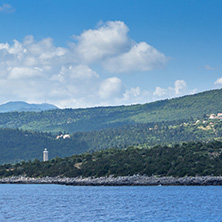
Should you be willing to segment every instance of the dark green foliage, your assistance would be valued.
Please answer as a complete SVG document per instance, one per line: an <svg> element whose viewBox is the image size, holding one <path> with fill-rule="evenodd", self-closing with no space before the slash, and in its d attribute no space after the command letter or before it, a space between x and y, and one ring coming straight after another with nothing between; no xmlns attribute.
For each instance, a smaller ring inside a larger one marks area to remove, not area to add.
<svg viewBox="0 0 222 222"><path fill-rule="evenodd" d="M178 143L192 141L209 141L218 138L222 137L222 122L219 120L215 120L213 125L209 125L211 121L205 121L205 124L195 124L196 123L189 120L177 121L159 122L157 123L153 122L145 124L141 124L131 125L98 131L88 132L81 132L72 134L72 139L80 140L86 142L92 150L97 150L104 149L112 147L119 148L125 148L131 145L136 145L142 147L149 147L158 144L162 145ZM204 125L205 128L201 126Z"/></svg>
<svg viewBox="0 0 222 222"><path fill-rule="evenodd" d="M0 139L1 143L0 150L0 164L20 162L22 160L32 160L36 158L42 161L42 152L46 146L49 151L49 158L55 158L56 156L63 157L67 157L75 154L79 154L87 151L90 152L98 150L110 148L110 147L122 149L132 145L135 145L141 148L151 147L157 144L162 145L166 145L191 141L209 141L215 138L219 140L222 136L222 122L219 120L215 120L212 126L208 120L205 124L195 125L188 119L184 125L184 121L175 121L132 125L91 132L77 132L71 135L71 138L65 139L60 138L56 140L56 136L49 133L36 132L32 132L15 129L0 129ZM207 130L201 128L202 125L206 128L208 126Z"/></svg>
<svg viewBox="0 0 222 222"><path fill-rule="evenodd" d="M54 158L57 156L64 157L69 156L87 151L89 148L87 144L82 141L66 139L56 140L54 135L53 137L50 133L32 132L15 129L0 129L0 143L1 141L0 150L0 164L7 163L12 163L19 162L23 160L30 160L37 159L42 160L42 153L45 147L49 150L49 154L50 158Z"/></svg>
<svg viewBox="0 0 222 222"><path fill-rule="evenodd" d="M0 177L23 175L31 177L54 176L61 176L74 177L81 176L86 177L93 176L97 177L113 175L116 176L132 175L137 174L152 176L152 175L163 176L177 176L181 177L186 176L194 176L198 175L202 176L207 175L222 176L222 142L215 141L208 143L197 143L191 142L178 145L178 144L171 147L165 146L158 146L148 149L141 149L134 147L129 147L123 150L113 149L104 150L93 153L86 153L78 155L74 155L68 158L56 158L46 162L41 162L37 160L26 162L18 163L14 165L6 164L0 167Z"/></svg>

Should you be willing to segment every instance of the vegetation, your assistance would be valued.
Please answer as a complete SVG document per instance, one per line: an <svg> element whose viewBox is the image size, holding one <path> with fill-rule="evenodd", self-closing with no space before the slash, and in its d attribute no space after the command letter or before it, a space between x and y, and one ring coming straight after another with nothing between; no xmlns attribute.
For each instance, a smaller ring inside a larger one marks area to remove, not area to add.
<svg viewBox="0 0 222 222"><path fill-rule="evenodd" d="M192 141L209 141L215 139L221 140L222 136L222 122L217 119L213 121L211 120L203 120L198 123L189 120L185 121L173 121L165 122L141 124L132 125L120 127L97 131L89 132L74 133L71 138L75 140L80 140L86 142L93 151L112 147L115 148L125 148L131 145L135 145L144 148L153 146L157 144L162 145L166 145L185 142Z"/></svg>
<svg viewBox="0 0 222 222"><path fill-rule="evenodd" d="M0 128L19 128L25 130L41 131L58 133L60 131L65 131L70 133L82 131L86 132L129 125L134 125L140 123L148 123L155 122L157 123L165 121L172 121L193 118L195 121L197 118L201 118L206 114L221 112L222 102L222 89L218 90L214 90L201 93L168 100L159 101L141 105L110 107L100 107L84 109L73 109L53 110L38 112L20 112L0 113Z"/></svg>
<svg viewBox="0 0 222 222"><path fill-rule="evenodd" d="M136 147L130 147L121 150L117 149L111 149L99 151L92 153L86 153L78 155L74 155L68 158L56 158L46 162L41 162L36 159L32 161L18 163L14 165L6 164L0 167L0 177L15 176L22 175L32 177L55 176L61 176L74 177L78 176L89 177L93 176L97 177L113 175L116 176L131 175L138 174L152 176L152 175L163 176L177 176L181 177L186 176L194 176L198 175L202 176L207 175L213 175L215 176L222 175L222 142L215 141L210 143L190 142L179 145L177 144L171 147L167 146L156 146L149 149L140 149Z"/></svg>
<svg viewBox="0 0 222 222"><path fill-rule="evenodd" d="M56 140L50 133L32 132L15 129L0 129L0 139L1 143L0 148L0 164L9 163L13 163L20 162L24 160L32 160L36 158L42 161L42 152L46 146L50 152L50 157L53 158L57 156L63 157L85 152L90 148L85 143L80 141L74 140Z"/></svg>
<svg viewBox="0 0 222 222"><path fill-rule="evenodd" d="M220 119L209 119L209 114L222 112L222 90L214 90L198 94L169 100L160 101L143 105L124 106L114 107L100 107L88 109L74 109L54 110L38 112L13 112L0 114L0 139L1 143L0 150L0 164L11 163L16 163L35 159L42 160L42 152L46 147L49 151L49 156L51 159L57 157L67 157L76 154L80 154L84 152L88 152L92 153L99 150L104 150L109 148L124 149L129 146L135 146L141 148L149 148L158 144L162 146L169 145L174 146L175 143L181 144L188 141L201 142L208 142L215 139L219 141L222 139L222 123ZM71 137L66 139L62 137L56 138L58 135L67 134ZM39 131L33 131L34 129Z"/></svg>
<svg viewBox="0 0 222 222"><path fill-rule="evenodd" d="M46 146L49 151L49 158L62 157L67 157L75 154L79 154L87 151L92 152L103 149L112 148L122 149L132 145L142 148L148 148L157 144L162 145L174 145L172 144L193 141L209 141L215 139L220 140L222 137L222 122L218 119L213 120L202 120L197 123L189 120L185 121L175 121L143 124L132 125L91 132L78 132L71 134L69 138L64 139L61 132L59 133L60 137L56 138L58 136L49 133L25 131L17 129L0 129L0 139L1 143L0 150L0 164L9 163L13 163L35 159L42 160L42 152Z"/></svg>

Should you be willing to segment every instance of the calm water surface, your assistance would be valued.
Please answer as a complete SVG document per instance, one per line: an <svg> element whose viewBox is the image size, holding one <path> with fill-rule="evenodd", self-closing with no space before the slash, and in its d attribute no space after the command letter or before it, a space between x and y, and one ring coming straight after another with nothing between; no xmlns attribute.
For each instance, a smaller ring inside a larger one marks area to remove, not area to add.
<svg viewBox="0 0 222 222"><path fill-rule="evenodd" d="M112 221L133 221L140 222L195 221L207 221L211 222L218 221L222 221L222 187L211 186L205 187L196 186L192 187L179 186L159 187L90 187L51 185L0 185L0 222L9 221L59 221L98 222L103 221L107 222Z"/></svg>

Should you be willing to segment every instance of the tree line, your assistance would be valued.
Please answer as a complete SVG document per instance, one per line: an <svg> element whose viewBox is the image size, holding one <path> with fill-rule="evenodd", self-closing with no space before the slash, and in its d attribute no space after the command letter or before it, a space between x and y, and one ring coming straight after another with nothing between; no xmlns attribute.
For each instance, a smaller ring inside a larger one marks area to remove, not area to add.
<svg viewBox="0 0 222 222"><path fill-rule="evenodd" d="M137 174L151 176L176 176L180 177L189 176L205 176L207 175L222 176L222 142L216 141L206 143L196 142L191 142L179 144L175 144L174 146L155 146L151 148L140 148L133 146L121 150L119 149L110 149L98 151L89 154L89 152L65 158L58 158L58 157L46 162L42 162L36 159L32 161L18 163L13 165L11 164L7 164L0 166L0 177L16 176L20 175L32 177L59 176L64 177L76 177L80 176L85 177L97 177L113 175L114 176L124 176Z"/></svg>

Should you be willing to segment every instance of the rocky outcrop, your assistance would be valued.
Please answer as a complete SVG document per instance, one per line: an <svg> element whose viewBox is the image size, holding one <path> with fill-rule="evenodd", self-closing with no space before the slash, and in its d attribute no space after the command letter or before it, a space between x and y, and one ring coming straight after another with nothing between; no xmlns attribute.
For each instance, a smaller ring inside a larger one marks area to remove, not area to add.
<svg viewBox="0 0 222 222"><path fill-rule="evenodd" d="M33 178L20 176L14 177L9 177L0 179L0 184L59 184L63 185L84 186L159 186L157 185L170 186L183 185L188 186L203 185L201 186L214 185L222 185L222 176L207 176L185 177L180 178L174 177L160 177L152 176L152 177L137 175L132 176L126 176L112 177L114 176L95 178L81 178L83 177L73 178L49 177L37 178Z"/></svg>

